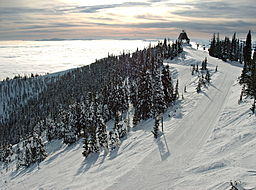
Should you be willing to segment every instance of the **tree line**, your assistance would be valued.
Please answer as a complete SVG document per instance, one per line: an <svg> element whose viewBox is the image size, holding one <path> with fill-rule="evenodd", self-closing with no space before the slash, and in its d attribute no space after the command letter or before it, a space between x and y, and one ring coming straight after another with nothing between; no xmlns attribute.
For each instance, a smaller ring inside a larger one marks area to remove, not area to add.
<svg viewBox="0 0 256 190"><path fill-rule="evenodd" d="M124 53L118 56L112 55L108 55L108 57L98 60L93 64L72 70L52 78L51 82L47 83L46 88L33 97L27 100L23 106L18 107L10 113L8 118L2 121L0 125L1 132L0 141L3 151L2 160L7 163L11 151L5 151L10 149L10 144L18 143L19 153L24 160L28 159L25 155L33 152L37 152L38 159L33 157L27 161L22 160L23 166L28 166L33 163L43 160L46 156L43 144L39 139L45 139L45 141L50 141L54 139L63 139L64 144L71 144L82 138L84 143L84 149L83 154L86 158L91 152L98 152L102 150L110 151L119 146L121 141L126 135L131 127L137 125L141 121L150 118L155 118L156 122L153 131L158 134L159 117L178 97L178 81L174 89L174 82L171 77L168 66L163 66L163 60L168 58L172 59L182 52L182 46L179 42L173 43L169 43L165 38L164 42L160 42L155 46L150 46L142 50L137 50L133 53ZM106 122L112 119L114 120L114 126L107 130ZM131 116L130 111L132 107L135 113Z"/></svg>
<svg viewBox="0 0 256 190"><path fill-rule="evenodd" d="M211 56L219 58L223 60L224 61L239 61L242 65L243 63L243 68L242 73L240 77L240 84L243 86L242 89L239 102L241 102L244 95L245 96L252 97L253 99L253 103L251 109L253 113L255 113L256 95L256 47L253 54L252 51L253 53L251 32L250 29L247 35L246 40L247 41L242 41L237 38L236 39L236 34L235 32L233 36L231 41L227 36L224 40L220 40L219 35L218 33L217 36L214 34L210 44L209 53Z"/></svg>

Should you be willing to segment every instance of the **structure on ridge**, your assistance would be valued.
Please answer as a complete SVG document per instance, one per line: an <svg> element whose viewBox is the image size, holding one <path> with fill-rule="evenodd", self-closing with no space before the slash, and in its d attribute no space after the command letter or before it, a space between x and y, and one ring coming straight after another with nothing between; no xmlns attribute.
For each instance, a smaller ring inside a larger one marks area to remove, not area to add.
<svg viewBox="0 0 256 190"><path fill-rule="evenodd" d="M188 38L187 34L183 29L178 38L178 42L182 43L185 44L183 43L189 44L190 43L190 39Z"/></svg>

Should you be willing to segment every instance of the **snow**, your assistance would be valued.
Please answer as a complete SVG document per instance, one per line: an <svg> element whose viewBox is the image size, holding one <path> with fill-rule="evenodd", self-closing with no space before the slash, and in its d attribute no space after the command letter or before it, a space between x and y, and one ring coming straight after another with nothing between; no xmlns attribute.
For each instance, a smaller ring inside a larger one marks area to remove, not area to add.
<svg viewBox="0 0 256 190"><path fill-rule="evenodd" d="M134 52L137 48L142 49L151 43L155 43L157 40L142 41L144 40L67 40L63 41L0 41L0 81L8 77L13 77L19 74L22 76L25 74L30 75L30 73L43 75L47 73L51 73L79 67L93 63L96 59L100 59L106 57L110 53L117 55L121 54L123 51L127 52L131 51Z"/></svg>
<svg viewBox="0 0 256 190"><path fill-rule="evenodd" d="M256 117L250 113L249 108L252 102L249 98L238 104L241 88L237 80L241 72L241 65L225 63L215 58L209 57L207 51L193 49L192 47L185 47L183 55L176 59L165 61L169 65L175 81L179 79L180 100L164 114L164 133L155 141L151 132L154 123L152 119L142 122L136 127L131 129L127 139L123 140L120 147L109 153L103 152L91 155L85 160L82 155L82 142L80 141L70 146L62 145L61 141L53 141L47 145L48 157L40 165L40 169L35 165L27 169L16 171L14 166L7 172L2 168L0 179L0 189L81 189L113 190L146 189L183 189L214 189L225 190L230 189L230 180L242 181L237 185L237 189L251 189L256 187ZM202 91L199 95L196 91L198 75L191 75L191 64L200 64L206 56L208 60L208 66L212 75L211 85L203 86ZM182 91L186 85L187 92ZM218 72L214 71L218 64ZM182 101L181 94L185 97ZM107 125L113 125L110 121Z"/></svg>

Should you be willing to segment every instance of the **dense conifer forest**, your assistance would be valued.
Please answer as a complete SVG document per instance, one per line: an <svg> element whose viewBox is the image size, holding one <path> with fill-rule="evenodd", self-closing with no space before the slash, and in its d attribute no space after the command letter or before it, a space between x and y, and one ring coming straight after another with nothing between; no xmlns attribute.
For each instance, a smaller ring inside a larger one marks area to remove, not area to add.
<svg viewBox="0 0 256 190"><path fill-rule="evenodd" d="M233 36L231 41L228 37L223 38L225 39L221 41L218 33L217 36L214 34L210 44L209 53L211 56L219 58L223 60L224 61L239 61L242 65L243 63L243 68L242 73L239 80L240 80L240 84L243 86L239 101L240 102L241 102L244 96L250 97L254 99L251 109L252 112L255 113L256 95L256 49L253 50L252 44L252 40L251 31L249 31L246 37L246 41L242 41L237 38L236 39L236 34L235 32Z"/></svg>
<svg viewBox="0 0 256 190"><path fill-rule="evenodd" d="M155 46L146 48L142 50L138 50L133 53L124 53L118 56L112 55L96 61L90 65L75 69L70 70L59 74L46 76L17 77L0 82L1 102L2 106L0 122L0 135L1 153L0 158L7 166L11 159L14 151L17 156L17 169L21 166L27 167L33 163L38 163L47 157L44 147L44 140L49 141L56 139L63 139L63 143L68 144L72 144L83 137L84 147L83 156L87 157L90 153L102 150L112 150L120 144L121 139L125 137L128 132L130 127L135 127L142 120L150 118L155 118L155 126L152 132L157 136L161 113L174 103L178 96L178 80L176 83L176 91L168 66L163 65L163 59L172 59L182 52L182 46L179 42L173 43L169 43L165 38L164 42L160 42ZM105 122L114 119L114 125L112 129L107 130ZM131 109L133 109L133 121L130 120ZM14 150L11 144L17 144Z"/></svg>

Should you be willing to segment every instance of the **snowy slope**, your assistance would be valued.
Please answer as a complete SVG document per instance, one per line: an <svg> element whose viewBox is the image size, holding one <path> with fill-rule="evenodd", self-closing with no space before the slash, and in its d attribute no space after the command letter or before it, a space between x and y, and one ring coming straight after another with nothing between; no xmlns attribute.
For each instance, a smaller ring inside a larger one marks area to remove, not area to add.
<svg viewBox="0 0 256 190"><path fill-rule="evenodd" d="M7 171L1 169L0 184L0 189L97 189L101 190L106 189L198 189L229 189L229 180L240 180L242 186L248 189L256 187L256 118L249 113L250 100L246 100L239 105L238 101L241 89L237 82L237 78L241 72L241 67L223 62L215 58L209 57L207 52L187 47L184 54L180 57L166 63L170 65L173 76L179 79L180 87L180 95L183 93L184 99L164 114L164 133L158 141L153 138L151 131L154 121L150 119L143 122L129 133L128 138L123 141L120 148L108 153L92 154L86 161L82 156L82 141L70 146L62 145L60 141L55 141L47 145L49 155L46 160L41 163L39 170L35 165L26 170L15 171L15 167ZM213 75L211 85L204 87L201 93L197 94L195 89L199 77L191 75L191 64L200 64L205 57L208 57L209 67ZM188 92L182 92L185 85ZM218 72L213 72L218 64Z"/></svg>

